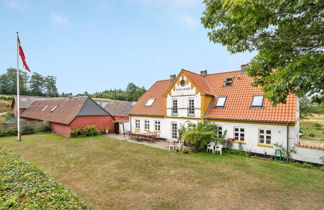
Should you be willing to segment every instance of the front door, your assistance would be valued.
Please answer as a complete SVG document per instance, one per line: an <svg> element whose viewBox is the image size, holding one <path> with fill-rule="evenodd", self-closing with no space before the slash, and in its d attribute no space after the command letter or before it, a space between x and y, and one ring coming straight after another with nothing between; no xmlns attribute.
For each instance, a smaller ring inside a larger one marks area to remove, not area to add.
<svg viewBox="0 0 324 210"><path fill-rule="evenodd" d="M119 134L119 122L115 122L114 125L114 132L115 134Z"/></svg>

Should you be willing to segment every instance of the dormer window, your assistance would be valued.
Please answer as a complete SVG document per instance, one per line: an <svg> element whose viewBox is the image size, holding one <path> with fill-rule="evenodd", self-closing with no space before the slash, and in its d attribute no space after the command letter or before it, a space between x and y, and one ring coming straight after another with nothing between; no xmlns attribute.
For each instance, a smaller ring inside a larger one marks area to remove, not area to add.
<svg viewBox="0 0 324 210"><path fill-rule="evenodd" d="M231 77L230 77L226 78L226 80L224 82L224 87L228 87L232 86L233 80L235 78Z"/></svg>
<svg viewBox="0 0 324 210"><path fill-rule="evenodd" d="M149 99L145 105L147 107L151 107L155 100L155 98L150 98L152 99Z"/></svg>
<svg viewBox="0 0 324 210"><path fill-rule="evenodd" d="M219 96L216 106L217 107L224 107L226 100L227 97L225 96Z"/></svg>
<svg viewBox="0 0 324 210"><path fill-rule="evenodd" d="M47 109L48 105L46 105L42 110L41 112L45 111Z"/></svg>
<svg viewBox="0 0 324 210"><path fill-rule="evenodd" d="M57 109L58 105L54 106L51 110L51 112L52 112Z"/></svg>
<svg viewBox="0 0 324 210"><path fill-rule="evenodd" d="M252 107L262 107L263 105L263 96L261 95L256 95L258 96L253 96Z"/></svg>

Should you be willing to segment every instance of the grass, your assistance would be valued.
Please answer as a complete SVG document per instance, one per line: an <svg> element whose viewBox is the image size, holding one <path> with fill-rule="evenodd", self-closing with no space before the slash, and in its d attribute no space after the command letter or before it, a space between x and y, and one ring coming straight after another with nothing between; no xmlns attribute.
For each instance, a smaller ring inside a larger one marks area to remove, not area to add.
<svg viewBox="0 0 324 210"><path fill-rule="evenodd" d="M313 116L302 120L301 123L301 130L304 135L301 139L306 140L315 140L324 142L324 114L314 114ZM317 127L316 128L316 123L318 126L318 124L321 126Z"/></svg>
<svg viewBox="0 0 324 210"><path fill-rule="evenodd" d="M244 209L321 209L324 205L324 170L304 168L277 162L273 162L260 159L228 154L222 156L200 153L180 154L123 141L103 137L69 138L61 137L51 134L39 134L24 137L22 142L17 142L14 137L6 137L0 138L0 144L18 153L28 160L34 163L48 174L89 202L92 207L99 209L219 209L232 209L237 208Z"/></svg>
<svg viewBox="0 0 324 210"><path fill-rule="evenodd" d="M11 102L10 100L6 100L0 99L0 113L11 111L11 107L10 104L11 106Z"/></svg>

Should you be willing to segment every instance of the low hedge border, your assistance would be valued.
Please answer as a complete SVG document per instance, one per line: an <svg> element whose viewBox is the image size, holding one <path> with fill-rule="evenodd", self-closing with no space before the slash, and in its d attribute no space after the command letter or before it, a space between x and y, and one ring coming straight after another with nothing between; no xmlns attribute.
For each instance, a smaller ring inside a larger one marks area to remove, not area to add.
<svg viewBox="0 0 324 210"><path fill-rule="evenodd" d="M90 209L89 205L70 190L64 189L64 187L32 164L25 160L24 160L18 155L7 149L0 147L0 209L49 209Z"/></svg>

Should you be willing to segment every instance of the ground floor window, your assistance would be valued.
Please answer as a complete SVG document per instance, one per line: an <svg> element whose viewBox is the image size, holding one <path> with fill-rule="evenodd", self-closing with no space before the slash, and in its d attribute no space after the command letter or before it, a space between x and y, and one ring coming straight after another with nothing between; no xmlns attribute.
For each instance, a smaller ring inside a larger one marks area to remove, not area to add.
<svg viewBox="0 0 324 210"><path fill-rule="evenodd" d="M218 137L222 137L223 135L223 130L222 126L217 126L217 133Z"/></svg>
<svg viewBox="0 0 324 210"><path fill-rule="evenodd" d="M271 130L267 129L259 129L259 143L262 144L271 144Z"/></svg>
<svg viewBox="0 0 324 210"><path fill-rule="evenodd" d="M139 130L140 126L140 120L136 119L135 122L135 128L138 128Z"/></svg>
<svg viewBox="0 0 324 210"><path fill-rule="evenodd" d="M234 128L234 139L238 141L244 141L245 139L245 128L235 127Z"/></svg>
<svg viewBox="0 0 324 210"><path fill-rule="evenodd" d="M149 120L145 120L144 127L145 130L149 130L150 128L150 124Z"/></svg>
<svg viewBox="0 0 324 210"><path fill-rule="evenodd" d="M156 131L160 131L160 121L155 121L155 129Z"/></svg>
<svg viewBox="0 0 324 210"><path fill-rule="evenodd" d="M172 134L172 138L177 139L178 135L178 130L177 123L172 123L171 126L172 132L171 130Z"/></svg>

